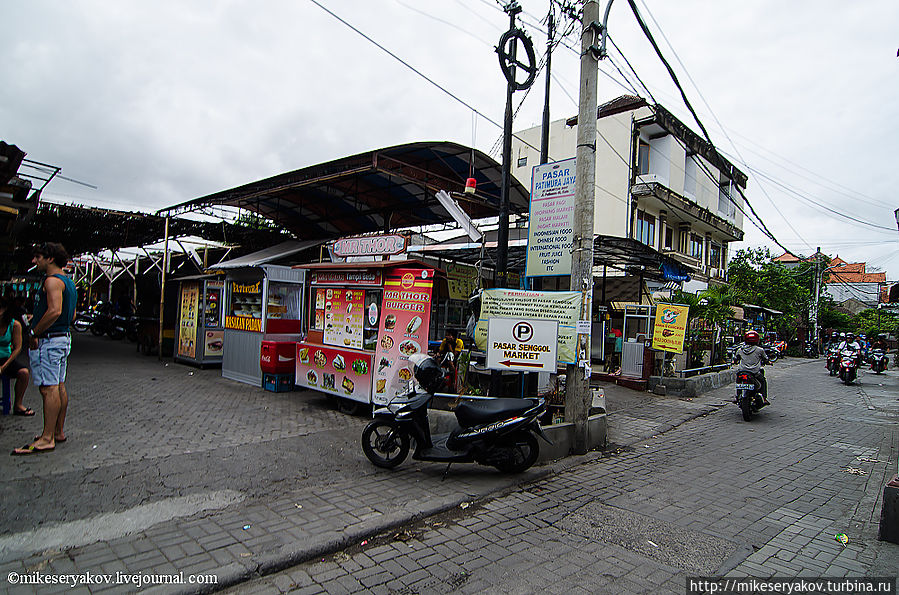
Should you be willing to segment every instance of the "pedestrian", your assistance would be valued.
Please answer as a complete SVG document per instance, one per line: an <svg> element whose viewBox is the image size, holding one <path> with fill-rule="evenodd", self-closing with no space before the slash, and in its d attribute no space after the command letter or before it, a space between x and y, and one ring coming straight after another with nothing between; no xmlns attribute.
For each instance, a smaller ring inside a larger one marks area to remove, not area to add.
<svg viewBox="0 0 899 595"><path fill-rule="evenodd" d="M30 373L27 367L22 365L16 358L22 353L25 333L22 323L18 319L17 313L12 299L7 297L0 301L0 375L15 381L13 414L21 416L35 416L34 410L23 405L23 400L30 378Z"/></svg>
<svg viewBox="0 0 899 595"><path fill-rule="evenodd" d="M34 382L39 388L43 401L43 431L32 443L12 451L11 455L27 455L52 451L57 443L66 441L64 429L68 398L65 382L67 358L71 349L69 326L74 317L77 300L77 291L73 282L65 276L62 269L68 263L68 255L61 243L45 242L34 247L32 262L44 276L31 323L31 337L29 354Z"/></svg>

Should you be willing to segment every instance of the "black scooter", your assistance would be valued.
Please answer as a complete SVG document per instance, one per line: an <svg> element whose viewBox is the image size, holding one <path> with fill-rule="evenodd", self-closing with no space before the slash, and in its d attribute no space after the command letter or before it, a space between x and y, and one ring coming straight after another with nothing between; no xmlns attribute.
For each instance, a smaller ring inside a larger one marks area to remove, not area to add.
<svg viewBox="0 0 899 595"><path fill-rule="evenodd" d="M869 360L871 364L871 368L876 374L880 374L884 372L887 366L888 359L883 349L879 348L873 348Z"/></svg>
<svg viewBox="0 0 899 595"><path fill-rule="evenodd" d="M532 466L540 455L537 435L551 444L536 420L546 411L546 401L541 398L478 398L460 403L455 410L458 425L449 433L431 437L427 411L436 390L445 385L445 373L432 357L417 353L409 359L414 365L414 376L422 391L400 396L385 407L375 410L375 419L367 425L362 434L363 452L374 465L384 468L394 468L406 460L412 440L416 443L412 459L447 463L462 462L492 466L505 473L520 473Z"/></svg>

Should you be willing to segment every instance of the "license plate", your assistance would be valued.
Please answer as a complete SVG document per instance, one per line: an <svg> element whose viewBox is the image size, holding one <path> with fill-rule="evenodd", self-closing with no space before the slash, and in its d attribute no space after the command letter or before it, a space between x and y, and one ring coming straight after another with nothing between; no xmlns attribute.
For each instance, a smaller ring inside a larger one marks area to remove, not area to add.
<svg viewBox="0 0 899 595"><path fill-rule="evenodd" d="M736 389L739 390L751 390L755 388L754 384L748 383L737 383L736 385Z"/></svg>

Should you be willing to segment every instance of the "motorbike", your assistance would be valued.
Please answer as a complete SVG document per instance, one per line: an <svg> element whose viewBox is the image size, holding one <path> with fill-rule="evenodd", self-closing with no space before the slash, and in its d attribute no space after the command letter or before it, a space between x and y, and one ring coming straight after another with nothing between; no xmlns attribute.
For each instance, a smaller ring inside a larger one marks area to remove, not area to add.
<svg viewBox="0 0 899 595"><path fill-rule="evenodd" d="M760 345L764 350L770 362L773 363L777 361L781 355L780 350L776 346L769 344Z"/></svg>
<svg viewBox="0 0 899 595"><path fill-rule="evenodd" d="M412 458L416 460L452 463L475 463L494 467L503 473L519 473L528 469L537 461L539 454L538 436L551 444L537 421L546 411L546 401L541 398L506 398L468 397L455 408L457 426L448 433L431 436L428 418L428 409L434 397L434 389L446 384L445 374L433 357L422 354L409 356L414 366L414 375L420 389L399 396L385 406L374 411L375 419L364 428L362 435L362 448L367 458L376 466L391 469L401 464L407 456L414 441Z"/></svg>
<svg viewBox="0 0 899 595"><path fill-rule="evenodd" d="M96 336L101 336L108 333L113 327L113 318L111 305L103 301L99 301L92 307L90 316L91 316L90 332Z"/></svg>
<svg viewBox="0 0 899 595"><path fill-rule="evenodd" d="M828 350L827 354L826 363L826 367L829 372L829 376L833 376L837 375L839 370L840 354L839 350L835 347L833 347Z"/></svg>
<svg viewBox="0 0 899 595"><path fill-rule="evenodd" d="M871 353L869 360L871 364L871 368L876 374L880 374L884 372L887 366L888 360L887 356L883 349L878 348L874 348Z"/></svg>
<svg viewBox="0 0 899 595"><path fill-rule="evenodd" d="M745 371L737 371L735 385L736 391L735 403L740 407L744 421L751 421L753 414L758 412L765 404L762 398L761 391L761 383L752 373Z"/></svg>
<svg viewBox="0 0 899 595"><path fill-rule="evenodd" d="M93 319L92 315L88 312L83 313L78 313L75 319L72 324L72 327L78 332L84 332L89 331L93 323Z"/></svg>
<svg viewBox="0 0 899 595"><path fill-rule="evenodd" d="M819 356L818 348L816 343L812 341L806 341L805 346L805 354L807 358L812 359L817 359Z"/></svg>
<svg viewBox="0 0 899 595"><path fill-rule="evenodd" d="M851 349L845 349L840 352L839 377L841 381L848 385L853 383L857 377L857 371L859 363L858 351Z"/></svg>

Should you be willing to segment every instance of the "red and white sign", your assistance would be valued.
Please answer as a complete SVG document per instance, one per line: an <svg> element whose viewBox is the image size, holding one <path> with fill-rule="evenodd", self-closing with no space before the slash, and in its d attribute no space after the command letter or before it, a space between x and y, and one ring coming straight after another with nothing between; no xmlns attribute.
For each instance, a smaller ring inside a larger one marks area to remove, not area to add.
<svg viewBox="0 0 899 595"><path fill-rule="evenodd" d="M332 247L333 254L340 257L365 256L378 256L399 254L405 251L407 246L407 237L399 235L392 234L385 235L344 238L336 241Z"/></svg>

